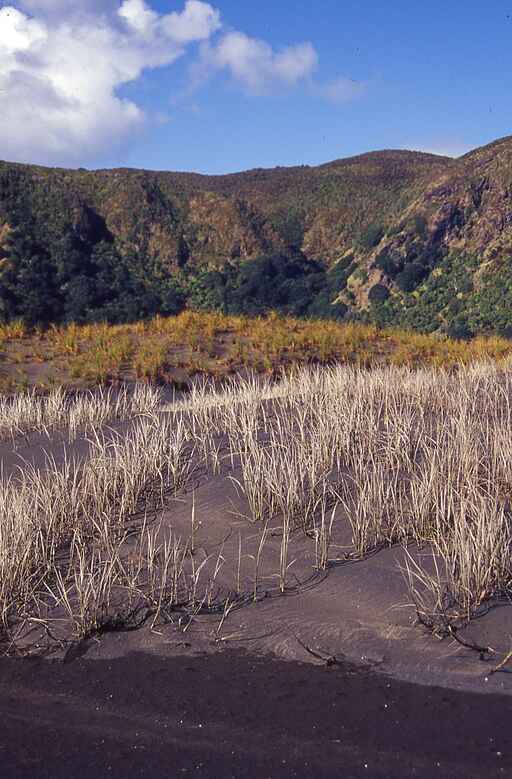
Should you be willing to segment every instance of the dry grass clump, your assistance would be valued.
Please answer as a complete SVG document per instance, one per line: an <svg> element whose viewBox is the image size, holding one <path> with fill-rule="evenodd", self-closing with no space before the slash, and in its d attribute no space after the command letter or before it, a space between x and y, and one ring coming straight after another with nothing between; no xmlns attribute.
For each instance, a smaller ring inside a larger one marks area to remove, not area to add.
<svg viewBox="0 0 512 779"><path fill-rule="evenodd" d="M89 459L79 465L69 460L58 468L51 460L44 471L28 469L0 487L0 619L6 634L19 637L28 624L50 626L50 616L67 625L76 639L103 629L117 629L182 614L186 620L202 610L219 612L222 624L234 605L262 595L262 566L271 539L278 539L279 553L273 577L281 593L297 586L293 541L298 534L311 545L315 571L327 571L333 562L363 558L387 545L402 544L405 548L404 575L420 621L441 636L466 623L498 597L512 594L512 374L487 361L458 371L385 365L368 371L355 365L297 368L274 382L268 377L231 378L220 388L206 381L196 383L189 394L172 404L157 407L158 396L142 388L121 406L145 412L124 435L104 436L99 427L113 415L114 397L103 393L101 411L76 410L75 416L89 431ZM228 559L225 547L201 560L196 557L195 503L188 537L176 534L168 499L192 481L213 475L230 479L236 487L255 538L251 551L230 550L238 559ZM242 558L252 566L250 583L241 584ZM216 585L229 568L236 572L230 584Z"/></svg>
<svg viewBox="0 0 512 779"><path fill-rule="evenodd" d="M24 620L39 619L45 603L45 592L60 592L59 602L65 603L64 590L71 581L80 613L84 611L84 600L106 603L104 595L118 579L120 549L128 531L127 522L141 511L161 508L168 494L175 494L187 480L192 461L189 440L183 424L172 418L146 415L125 435L107 439L97 431L91 442L91 457L82 465L67 460L60 468L50 459L42 472L28 466L15 481L0 484L0 618L4 628Z"/></svg>
<svg viewBox="0 0 512 779"><path fill-rule="evenodd" d="M411 592L421 620L442 633L447 619L469 620L493 597L508 593L512 582L511 549L512 533L510 501L512 497L512 375L487 362L454 374L436 370L387 367L366 371L350 366L298 371L275 385L238 382L238 387L218 393L196 392L190 410L205 440L227 431L231 462L238 464L238 473L232 477L246 498L249 519L265 528L270 519L279 518L283 542L282 583L290 535L299 528L329 547L332 531L341 520L350 523L352 548L348 555L361 557L393 543L428 545L434 557L434 573L410 557L406 567ZM331 506L337 507L335 522L325 520ZM320 566L327 564L320 554Z"/></svg>
<svg viewBox="0 0 512 779"><path fill-rule="evenodd" d="M10 438L36 431L48 434L53 430L59 428L68 429L71 440L75 438L79 431L88 431L114 421L126 420L142 414L152 413L161 402L162 396L158 388L143 384L137 384L132 391L124 386L118 390L99 388L92 392L83 392L72 396L66 393L62 387L55 389L46 395L38 395L34 390L10 396L0 396L0 438Z"/></svg>

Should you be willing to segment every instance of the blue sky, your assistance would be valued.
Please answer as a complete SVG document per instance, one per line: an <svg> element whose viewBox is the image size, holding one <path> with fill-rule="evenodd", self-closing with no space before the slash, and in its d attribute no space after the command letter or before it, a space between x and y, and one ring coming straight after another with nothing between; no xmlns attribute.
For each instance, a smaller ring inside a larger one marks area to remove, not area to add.
<svg viewBox="0 0 512 779"><path fill-rule="evenodd" d="M215 173L279 165L314 164L379 148L412 148L457 155L511 132L512 4L496 0L489 3L432 1L428 3L327 0L260 0L256 3L231 0L174 2L166 0L19 0L0 10L0 56L3 45L8 56L0 57L0 107L5 124L0 131L0 157L29 162L94 167L127 166Z"/></svg>

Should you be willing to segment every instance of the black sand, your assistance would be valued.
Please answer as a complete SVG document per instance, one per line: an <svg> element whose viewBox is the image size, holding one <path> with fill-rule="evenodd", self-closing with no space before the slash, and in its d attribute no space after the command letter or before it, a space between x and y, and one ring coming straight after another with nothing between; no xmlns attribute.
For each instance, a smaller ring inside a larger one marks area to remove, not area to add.
<svg viewBox="0 0 512 779"><path fill-rule="evenodd" d="M111 661L82 658L69 663L1 658L0 663L0 774L3 779L93 777L242 777L439 777L454 778L511 776L512 772L512 697L493 694L485 695L409 684L348 665L321 667L229 651L209 655L164 657L152 654L132 654Z"/></svg>

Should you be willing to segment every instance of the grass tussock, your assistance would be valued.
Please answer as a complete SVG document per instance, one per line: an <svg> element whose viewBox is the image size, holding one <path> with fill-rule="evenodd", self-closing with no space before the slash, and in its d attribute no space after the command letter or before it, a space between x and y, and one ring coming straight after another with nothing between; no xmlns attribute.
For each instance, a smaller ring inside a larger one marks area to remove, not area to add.
<svg viewBox="0 0 512 779"><path fill-rule="evenodd" d="M456 371L388 365L367 370L352 364L296 369L276 382L258 377L232 378L220 389L210 382L196 383L190 393L172 405L152 407L152 394L132 401L149 407L125 434L106 437L100 432L104 418L95 417L89 428L90 454L86 462L47 463L45 470L26 469L15 479L0 484L0 619L6 639L16 643L30 626L45 624L50 636L55 636L54 621L67 625L68 635L79 638L104 629L178 617L188 620L201 611L219 613L222 625L232 608L262 595L262 570L271 538L279 538L279 553L272 576L279 593L296 587L294 541L298 535L311 545L314 571L328 571L332 564L365 557L393 544L404 546L404 577L419 620L436 634L447 635L479 614L496 599L512 595L512 374L487 361ZM225 544L201 561L196 556L197 521L194 500L189 534L176 533L171 498L211 474L229 479L240 495L241 514L253 528L254 546L243 553L242 542L228 554ZM249 564L251 574L242 580L241 568ZM235 574L223 580L229 567Z"/></svg>
<svg viewBox="0 0 512 779"><path fill-rule="evenodd" d="M404 571L420 620L440 635L478 614L495 597L509 594L512 583L512 472L509 465L512 452L512 375L491 363L481 363L455 373L442 370L387 367L367 371L349 366L300 371L275 385L246 385L226 389L224 394L197 393L188 405L204 437L208 429L229 434L232 463L234 451L239 456L239 473L232 477L247 501L247 519L264 528L272 518L280 518L284 557L279 575L282 587L286 587L286 557L290 534L299 531L315 539L318 567L327 567L332 533L338 522L346 523L351 529L351 548L345 555L362 558L386 545L400 544L424 551L406 556ZM213 451L212 443L204 450Z"/></svg>
<svg viewBox="0 0 512 779"><path fill-rule="evenodd" d="M138 383L130 392L125 386L117 390L99 388L99 389L70 396L61 388L56 388L46 395L38 395L34 390L9 396L0 396L0 439L11 438L36 431L48 435L56 429L67 429L71 440L75 439L78 434L94 430L109 423L131 419L137 416L154 412L160 403L162 397L158 388Z"/></svg>

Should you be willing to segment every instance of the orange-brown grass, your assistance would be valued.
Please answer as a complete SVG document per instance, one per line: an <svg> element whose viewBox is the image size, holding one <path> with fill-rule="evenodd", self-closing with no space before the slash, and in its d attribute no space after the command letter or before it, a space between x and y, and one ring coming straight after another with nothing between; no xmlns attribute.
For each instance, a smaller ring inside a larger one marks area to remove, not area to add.
<svg viewBox="0 0 512 779"><path fill-rule="evenodd" d="M247 367L270 375L287 366L310 363L324 364L341 363L369 367L376 365L430 366L448 368L488 360L505 363L512 357L512 342L496 337L480 337L468 342L392 329L380 330L374 326L318 320L300 320L272 314L256 318L186 311L175 317L156 317L152 320L113 326L105 324L54 326L44 332L26 329L19 321L0 327L0 390L11 391L28 386L48 387L55 384L78 388L120 381L139 379L180 384L198 373L220 377Z"/></svg>
<svg viewBox="0 0 512 779"><path fill-rule="evenodd" d="M133 365L137 378L155 381L164 380L171 366L170 352L173 345L172 339L150 336L146 336L138 345L133 356Z"/></svg>
<svg viewBox="0 0 512 779"><path fill-rule="evenodd" d="M27 329L23 323L17 319L7 324L0 325L0 341L18 340L26 336L27 332Z"/></svg>
<svg viewBox="0 0 512 779"><path fill-rule="evenodd" d="M134 348L132 340L128 334L112 334L105 328L104 332L98 333L98 340L92 340L86 345L88 347L69 360L70 375L74 378L81 378L96 384L101 384L122 378L123 370L132 366L132 357Z"/></svg>

